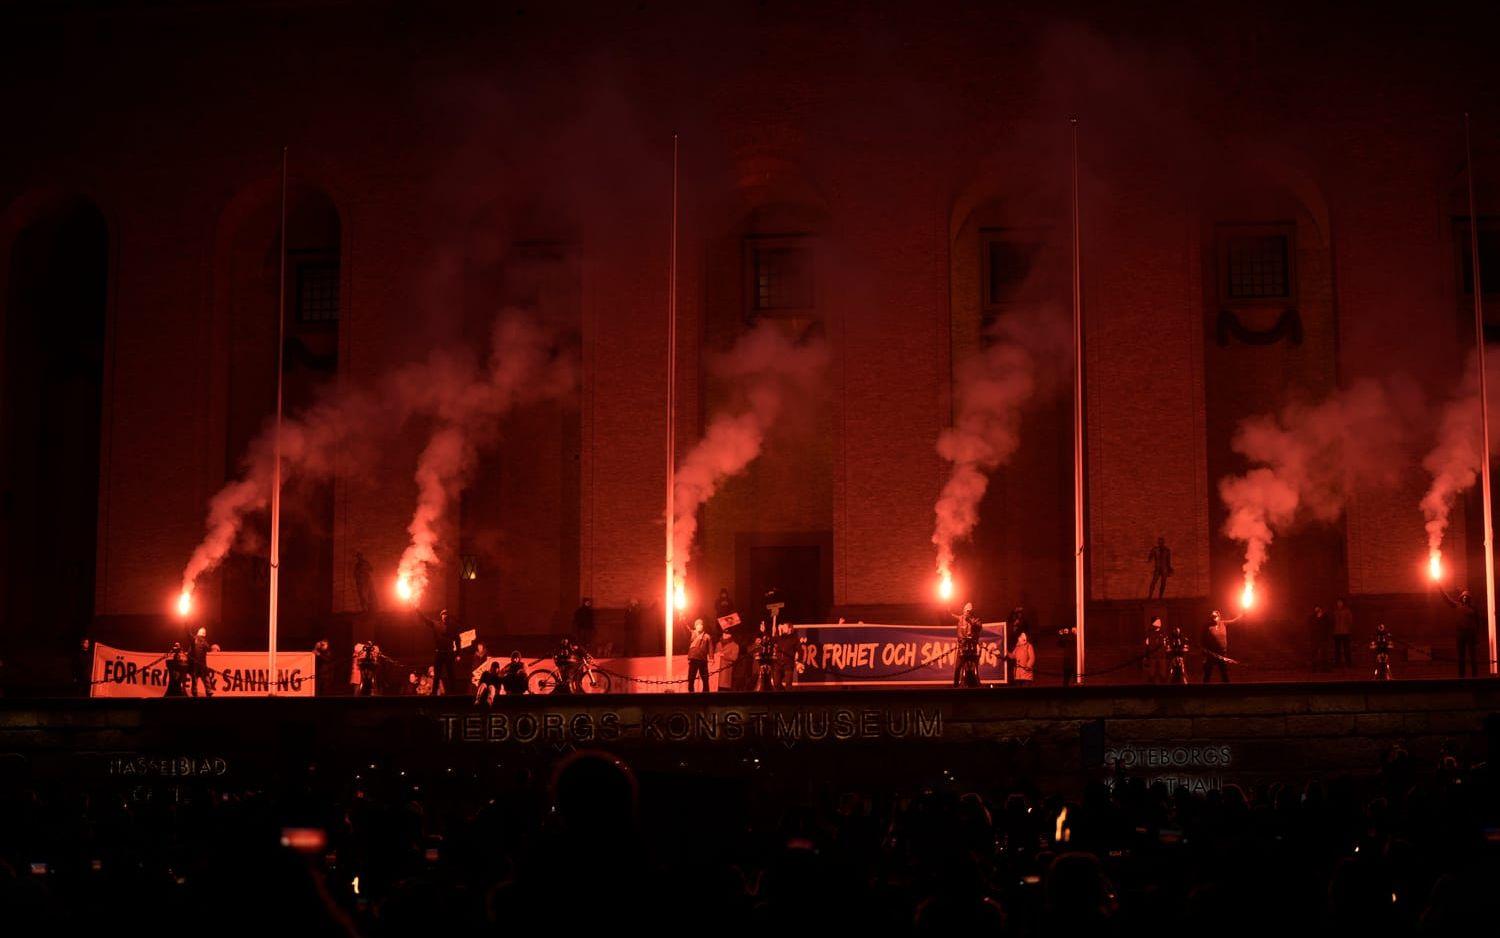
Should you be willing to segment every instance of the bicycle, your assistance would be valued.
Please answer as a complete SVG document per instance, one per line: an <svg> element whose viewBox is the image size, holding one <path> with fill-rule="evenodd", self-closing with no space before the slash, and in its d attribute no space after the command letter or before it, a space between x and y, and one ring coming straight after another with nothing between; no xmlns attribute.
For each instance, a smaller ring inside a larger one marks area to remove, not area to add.
<svg viewBox="0 0 1500 938"><path fill-rule="evenodd" d="M596 667L595 659L584 651L579 658L578 664L573 668L568 692L576 694L605 694L611 692L612 682L610 675ZM550 668L540 668L532 671L529 680L529 692L533 694L554 694L561 680L557 670Z"/></svg>

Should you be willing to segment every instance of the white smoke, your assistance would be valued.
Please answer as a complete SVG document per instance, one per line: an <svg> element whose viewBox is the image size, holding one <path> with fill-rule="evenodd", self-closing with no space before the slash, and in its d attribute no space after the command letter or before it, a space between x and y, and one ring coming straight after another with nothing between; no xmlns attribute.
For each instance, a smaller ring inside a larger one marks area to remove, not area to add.
<svg viewBox="0 0 1500 938"><path fill-rule="evenodd" d="M940 434L936 450L954 467L934 507L936 518L932 541L937 549L937 566L946 579L952 569L955 544L969 537L978 522L979 506L988 487L990 474L1010 460L1020 446L1020 425L1024 407L1039 394L1050 393L1060 376L1070 372L1071 332L1064 314L1055 307L1039 306L1001 316L988 333L989 344L980 352L960 363L956 375L954 424Z"/></svg>
<svg viewBox="0 0 1500 938"><path fill-rule="evenodd" d="M555 396L575 380L571 355L557 350L557 335L522 314L507 311L496 322L490 366L482 372L467 355L440 352L398 370L371 391L350 388L332 391L304 412L283 420L281 465L283 482L322 480L376 462L383 442L393 439L415 415L429 416L438 424L423 454L418 468L419 506L411 527L410 571L423 571L437 562L435 532L445 507L474 459L474 446L488 444L501 417L514 405ZM275 429L272 423L251 443L239 478L226 485L210 501L205 535L183 571L182 595L190 597L201 577L217 568L242 537L247 519L268 507L273 482Z"/></svg>
<svg viewBox="0 0 1500 938"><path fill-rule="evenodd" d="M1245 545L1244 572L1247 592L1252 590L1275 537L1303 519L1325 523L1339 519L1351 490L1360 485L1392 485L1398 480L1404 461L1407 415L1384 387L1371 381L1361 381L1315 405L1292 403L1276 415L1259 415L1242 420L1230 445L1252 465L1244 474L1221 479L1218 493L1229 511L1222 530L1226 536Z"/></svg>
<svg viewBox="0 0 1500 938"><path fill-rule="evenodd" d="M727 479L744 471L762 451L767 431L777 422L790 397L814 394L830 359L826 341L817 338L794 342L775 321L766 320L741 337L729 352L715 358L709 370L730 389L731 402L712 416L702 438L684 456L676 470L674 481L673 545L674 575L682 576L698 527L697 512Z"/></svg>
<svg viewBox="0 0 1500 938"><path fill-rule="evenodd" d="M1460 495L1474 485L1482 467L1482 451L1480 389L1477 354L1471 354L1457 393L1444 407L1439 417L1436 444L1422 461L1432 480L1419 505L1425 520L1429 552L1435 558L1439 556L1454 503ZM1489 366L1487 357L1487 377L1493 385L1497 369Z"/></svg>
<svg viewBox="0 0 1500 938"><path fill-rule="evenodd" d="M436 418L436 426L420 456L415 475L418 491L417 505L407 531L411 539L398 564L397 583L402 594L413 600L420 597L428 582L429 571L439 565L438 544L447 507L468 482L480 451L497 443L504 417L517 407L557 398L575 386L577 379L575 358L558 344L556 334L519 314L503 315L494 328L489 359L483 371L452 361L430 385L412 392Z"/></svg>

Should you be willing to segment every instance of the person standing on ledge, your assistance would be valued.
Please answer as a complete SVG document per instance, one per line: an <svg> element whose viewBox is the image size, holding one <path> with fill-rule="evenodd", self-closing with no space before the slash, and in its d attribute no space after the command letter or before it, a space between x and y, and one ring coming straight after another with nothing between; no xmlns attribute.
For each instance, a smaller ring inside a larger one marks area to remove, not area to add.
<svg viewBox="0 0 1500 938"><path fill-rule="evenodd" d="M1148 553L1148 560L1152 565L1152 575L1146 598L1163 598L1167 580L1174 572L1171 562L1171 549L1166 545L1163 537L1158 537L1155 545Z"/></svg>
<svg viewBox="0 0 1500 938"><path fill-rule="evenodd" d="M956 631L957 643L955 651L956 656L953 678L953 686L970 688L981 687L978 671L980 654L979 645L983 627L980 617L973 613L973 602L968 602L963 606L963 611L955 616L958 620Z"/></svg>
<svg viewBox="0 0 1500 938"><path fill-rule="evenodd" d="M1203 683L1210 683L1214 669L1218 670L1222 683L1230 683L1228 664L1234 663L1228 656L1227 626L1236 622L1243 618L1243 614L1232 619L1224 619L1221 612L1215 608L1203 630L1201 640L1204 655L1203 676Z"/></svg>
<svg viewBox="0 0 1500 938"><path fill-rule="evenodd" d="M573 628L577 642L586 649L592 649L594 645L595 627L595 614L591 597L583 597L579 606L575 611L573 617Z"/></svg>
<svg viewBox="0 0 1500 938"><path fill-rule="evenodd" d="M1076 684L1078 680L1077 665L1077 636L1075 628L1071 625L1059 630L1058 635L1058 644L1062 654L1062 686L1066 687Z"/></svg>
<svg viewBox="0 0 1500 938"><path fill-rule="evenodd" d="M1477 642L1480 629L1480 614L1468 589L1462 588L1456 600L1439 584L1439 592L1455 611L1457 665L1459 678L1465 677L1465 663L1467 659L1469 675L1475 677L1480 676L1477 657Z"/></svg>
<svg viewBox="0 0 1500 938"><path fill-rule="evenodd" d="M1334 641L1335 650L1331 665L1337 667L1337 655L1333 621L1321 605L1317 604L1313 608L1307 623L1307 637L1314 651L1310 656L1310 663L1314 670L1323 671L1322 649L1329 648L1329 641Z"/></svg>
<svg viewBox="0 0 1500 938"><path fill-rule="evenodd" d="M456 623L452 622L447 609L442 609L437 620L430 619L418 610L417 614L432 632L434 646L430 694L437 697L444 692L454 693L453 672L458 652L459 632Z"/></svg>
<svg viewBox="0 0 1500 938"><path fill-rule="evenodd" d="M1147 684L1167 684L1168 670L1166 640L1161 617L1157 616L1152 619L1144 642L1143 655Z"/></svg>
<svg viewBox="0 0 1500 938"><path fill-rule="evenodd" d="M695 681L701 677L702 693L709 693L709 669L708 664L713 642L706 630L702 618L697 618L693 624L687 655L688 664L687 687L689 693L694 692Z"/></svg>
<svg viewBox="0 0 1500 938"><path fill-rule="evenodd" d="M1341 659L1344 667L1352 667L1351 646L1351 638L1353 630L1354 616L1345 598L1339 596L1336 600L1333 616L1333 638L1334 664L1337 668Z"/></svg>
<svg viewBox="0 0 1500 938"><path fill-rule="evenodd" d="M211 646L206 636L206 628L200 627L193 636L188 654L191 679L191 694L195 697L199 696L198 689L201 680L203 688L203 697L209 697L213 695L210 672L207 662L207 654L211 651Z"/></svg>
<svg viewBox="0 0 1500 938"><path fill-rule="evenodd" d="M1024 687L1032 684L1034 679L1034 670L1036 653L1034 646L1030 643L1027 631L1016 632L1015 645L1009 657L1014 667L1014 671L1012 680L1015 685Z"/></svg>

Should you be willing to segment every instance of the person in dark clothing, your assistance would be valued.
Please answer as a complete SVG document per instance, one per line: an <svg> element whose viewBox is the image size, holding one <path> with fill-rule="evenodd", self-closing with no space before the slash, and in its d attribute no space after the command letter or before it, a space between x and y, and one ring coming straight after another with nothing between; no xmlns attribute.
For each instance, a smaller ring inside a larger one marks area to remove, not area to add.
<svg viewBox="0 0 1500 938"><path fill-rule="evenodd" d="M1314 649L1326 649L1333 638L1333 623L1332 619L1321 605L1315 605L1309 616L1306 628L1306 635ZM1315 670L1323 670L1322 652L1315 652L1312 656L1312 664ZM1335 650L1333 664L1337 665L1337 651Z"/></svg>
<svg viewBox="0 0 1500 938"><path fill-rule="evenodd" d="M721 588L720 592L715 602L715 614L717 619L722 619L735 613L736 609L733 601L727 588Z"/></svg>
<svg viewBox="0 0 1500 938"><path fill-rule="evenodd" d="M1221 612L1217 609L1212 611L1209 621L1205 625L1200 639L1204 652L1203 675L1203 683L1209 683L1214 670L1218 671L1222 682L1229 683L1228 664L1233 662L1228 656L1227 625L1239 621L1244 615L1230 619L1224 619Z"/></svg>
<svg viewBox="0 0 1500 938"><path fill-rule="evenodd" d="M1375 654L1375 668L1373 676L1375 680L1386 681L1392 680L1389 664L1392 638L1384 623L1378 623L1374 639L1369 645Z"/></svg>
<svg viewBox="0 0 1500 938"><path fill-rule="evenodd" d="M754 644L755 682L754 689L758 692L770 691L774 689L775 667L776 659L775 638L766 623L762 621L759 635Z"/></svg>
<svg viewBox="0 0 1500 938"><path fill-rule="evenodd" d="M776 650L776 667L775 682L778 690L790 690L795 682L802 644L802 637L796 633L791 623L783 620L778 624L778 633L775 640Z"/></svg>
<svg viewBox="0 0 1500 938"><path fill-rule="evenodd" d="M1167 684L1186 685L1186 656L1190 650L1188 640L1179 627L1173 627L1166 640L1165 648L1168 665L1168 675Z"/></svg>
<svg viewBox="0 0 1500 938"><path fill-rule="evenodd" d="M315 696L327 696L333 694L332 654L327 640L319 640L314 644L315 666L315 681L314 690Z"/></svg>
<svg viewBox="0 0 1500 938"><path fill-rule="evenodd" d="M198 690L200 681L203 687L203 696L211 697L213 693L207 659L211 646L206 636L206 628L200 627L194 635L188 653L191 681L191 692L194 697L199 696Z"/></svg>
<svg viewBox="0 0 1500 938"><path fill-rule="evenodd" d="M583 597L580 604L574 612L572 621L574 634L578 642L587 649L593 647L595 631L595 613L591 597Z"/></svg>
<svg viewBox="0 0 1500 938"><path fill-rule="evenodd" d="M703 620L699 617L693 624L687 654L688 664L687 685L689 694L694 691L695 682L701 677L702 693L709 692L709 659L713 642L705 628Z"/></svg>
<svg viewBox="0 0 1500 938"><path fill-rule="evenodd" d="M191 669L187 654L179 643L175 643L166 655L167 686L164 696L171 697L185 697L189 694L187 688L190 678Z"/></svg>
<svg viewBox="0 0 1500 938"><path fill-rule="evenodd" d="M1174 572L1171 561L1171 550L1165 543L1164 538L1159 537L1155 545L1148 553L1148 560L1152 565L1153 571L1148 589L1147 598L1163 598L1167 580Z"/></svg>
<svg viewBox="0 0 1500 938"><path fill-rule="evenodd" d="M491 704L500 692L504 681L499 661L493 661L486 670L481 673L475 695L475 703Z"/></svg>
<svg viewBox="0 0 1500 938"><path fill-rule="evenodd" d="M1341 597L1336 600L1333 616L1333 646L1335 667L1339 666L1341 660L1344 667L1352 667L1351 644L1354 618L1353 613L1345 599Z"/></svg>
<svg viewBox="0 0 1500 938"><path fill-rule="evenodd" d="M1444 599L1456 610L1455 633L1458 675L1461 679L1466 676L1466 661L1468 666L1468 676L1480 677L1477 656L1477 645L1480 628L1480 614L1469 590L1465 588L1460 590L1459 596L1455 599L1440 585L1439 590Z"/></svg>
<svg viewBox="0 0 1500 938"><path fill-rule="evenodd" d="M357 648L356 657L357 665L360 677L358 696L374 696L377 691L379 661L381 656L378 646L371 640L367 640Z"/></svg>
<svg viewBox="0 0 1500 938"><path fill-rule="evenodd" d="M80 640L80 646L74 664L74 685L80 696L90 697L93 668L94 644L89 638L85 637Z"/></svg>
<svg viewBox="0 0 1500 938"><path fill-rule="evenodd" d="M577 646L569 637L563 637L553 658L558 680L552 690L551 694L566 695L574 692L579 658Z"/></svg>
<svg viewBox="0 0 1500 938"><path fill-rule="evenodd" d="M1167 636L1163 629L1162 619L1158 616L1152 619L1145 638L1143 652L1143 659L1147 682L1151 684L1166 684L1168 679L1168 666L1166 644Z"/></svg>
<svg viewBox="0 0 1500 938"><path fill-rule="evenodd" d="M444 692L453 693L456 685L453 672L458 653L459 631L457 624L451 620L447 609L442 609L437 620L430 619L419 611L416 613L432 632L434 647L432 673L431 696L438 696Z"/></svg>
<svg viewBox="0 0 1500 938"><path fill-rule="evenodd" d="M961 613L954 615L957 620L956 633L957 642L952 686L973 688L981 686L978 672L979 662L979 643L983 628L982 621L973 611L973 604L970 602L965 604Z"/></svg>
<svg viewBox="0 0 1500 938"><path fill-rule="evenodd" d="M514 651L509 662L501 671L501 685L507 695L524 694L528 691L528 674L520 652Z"/></svg>
<svg viewBox="0 0 1500 938"><path fill-rule="evenodd" d="M1012 636L1024 632L1029 636L1033 634L1032 624L1029 615L1022 605L1016 605L1007 618L1007 634Z"/></svg>
<svg viewBox="0 0 1500 938"><path fill-rule="evenodd" d="M375 598L372 567L361 551L355 550L354 557L353 576L357 600L359 604L361 613L368 613L374 608Z"/></svg>
<svg viewBox="0 0 1500 938"><path fill-rule="evenodd" d="M1078 682L1077 666L1077 636L1074 628L1070 626L1059 630L1058 645L1062 655L1062 684L1065 688Z"/></svg>

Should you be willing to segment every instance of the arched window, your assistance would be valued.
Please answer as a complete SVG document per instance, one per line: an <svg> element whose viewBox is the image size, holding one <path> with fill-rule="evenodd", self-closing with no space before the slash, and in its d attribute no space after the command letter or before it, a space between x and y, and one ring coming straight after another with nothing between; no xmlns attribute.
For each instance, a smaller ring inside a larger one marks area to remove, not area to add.
<svg viewBox="0 0 1500 938"><path fill-rule="evenodd" d="M54 207L22 229L9 248L5 296L3 416L4 459L0 463L0 550L3 554L3 632L8 645L51 651L86 632L93 614L98 507L103 372L109 259L107 225L99 209L86 200L71 200Z"/></svg>

